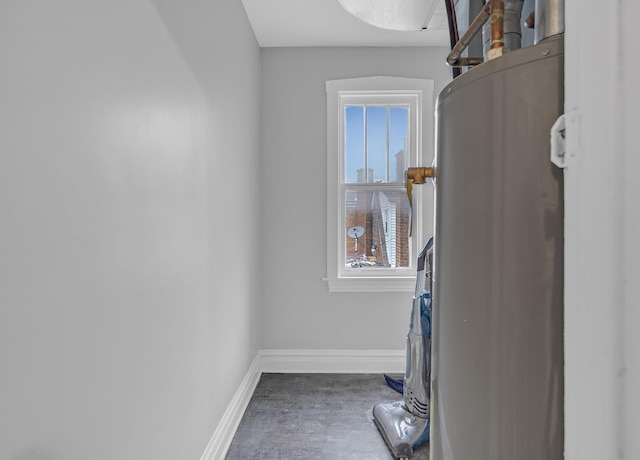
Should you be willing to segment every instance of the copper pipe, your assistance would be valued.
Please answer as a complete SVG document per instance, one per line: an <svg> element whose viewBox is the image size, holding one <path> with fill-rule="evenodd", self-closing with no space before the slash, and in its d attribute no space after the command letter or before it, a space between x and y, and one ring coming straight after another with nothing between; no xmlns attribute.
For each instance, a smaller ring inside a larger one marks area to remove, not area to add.
<svg viewBox="0 0 640 460"><path fill-rule="evenodd" d="M504 42L504 12L505 8L504 4L504 0L490 0L491 10L490 22L491 26L491 43L488 55L488 59L492 59L500 56L503 54Z"/></svg>
<svg viewBox="0 0 640 460"><path fill-rule="evenodd" d="M411 181L415 184L422 184L426 183L426 179L434 177L434 167L409 167L406 172L407 182Z"/></svg>
<svg viewBox="0 0 640 460"><path fill-rule="evenodd" d="M447 57L446 61L449 66L455 67L464 66L460 64L461 60L460 56L467 47L473 38L479 31L490 16L490 4L486 3L483 8L471 24L463 36L455 45L450 53ZM472 64L464 64L467 65L476 65L483 62L482 58L467 58L474 60ZM482 59L479 63L477 59Z"/></svg>
<svg viewBox="0 0 640 460"><path fill-rule="evenodd" d="M406 189L411 209L413 205L412 192L413 184L422 184L426 183L426 178L433 178L435 172L433 167L409 167L406 172ZM411 237L412 233L413 221L411 221L409 229L409 234Z"/></svg>

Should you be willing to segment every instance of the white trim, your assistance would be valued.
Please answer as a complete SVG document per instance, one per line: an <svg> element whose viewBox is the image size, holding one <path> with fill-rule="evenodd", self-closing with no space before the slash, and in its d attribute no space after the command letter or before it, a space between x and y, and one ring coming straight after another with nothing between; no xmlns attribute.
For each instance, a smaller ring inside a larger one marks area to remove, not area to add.
<svg viewBox="0 0 640 460"><path fill-rule="evenodd" d="M415 100L414 114L410 120L410 130L415 134L409 158L409 166L429 165L433 162L434 130L433 95L434 80L411 78L379 76L326 81L327 103L327 276L323 279L328 282L329 292L413 292L415 282L408 282L408 277L413 274L413 269L384 271L376 269L376 274L362 273L353 274L345 272L339 261L344 253L343 241L339 236L343 230L337 216L345 214L343 208L344 204L338 189L341 185L343 176L340 152L342 148L341 140L341 97L362 97L368 93L395 94L401 97L408 96ZM410 261L414 260L423 243L431 232L433 213L422 211L430 200L424 200L426 187L417 187L414 191L413 221L414 225Z"/></svg>
<svg viewBox="0 0 640 460"><path fill-rule="evenodd" d="M319 350L299 349L295 350L283 349L266 349L260 351L262 372L303 373L404 373L406 365L405 356L406 350Z"/></svg>
<svg viewBox="0 0 640 460"><path fill-rule="evenodd" d="M200 460L220 460L224 459L243 416L263 372L265 373L404 373L405 369L406 350L321 350L299 349L267 349L259 351L222 417Z"/></svg>
<svg viewBox="0 0 640 460"><path fill-rule="evenodd" d="M222 418L208 444L200 460L223 460L231 443L245 411L248 405L262 374L260 367L260 353L258 353L228 406Z"/></svg>
<svg viewBox="0 0 640 460"><path fill-rule="evenodd" d="M373 277L367 278L341 278L335 279L323 278L328 284L330 292L415 292L416 277L415 276L404 278Z"/></svg>

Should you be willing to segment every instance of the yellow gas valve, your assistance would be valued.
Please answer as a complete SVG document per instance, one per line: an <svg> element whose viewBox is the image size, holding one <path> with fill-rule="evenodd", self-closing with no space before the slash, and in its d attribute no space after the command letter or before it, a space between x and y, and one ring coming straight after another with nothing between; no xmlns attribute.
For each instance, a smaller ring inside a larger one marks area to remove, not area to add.
<svg viewBox="0 0 640 460"><path fill-rule="evenodd" d="M406 188L410 204L412 204L412 192L413 184L422 184L426 183L426 179L434 177L434 167L409 167L406 172Z"/></svg>

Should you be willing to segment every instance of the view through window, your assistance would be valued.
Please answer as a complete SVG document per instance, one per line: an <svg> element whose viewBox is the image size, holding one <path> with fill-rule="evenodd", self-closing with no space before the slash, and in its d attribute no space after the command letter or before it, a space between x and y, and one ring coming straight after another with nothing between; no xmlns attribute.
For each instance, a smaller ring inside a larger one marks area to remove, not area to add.
<svg viewBox="0 0 640 460"><path fill-rule="evenodd" d="M433 158L433 80L397 77L363 77L327 81L327 275L329 292L409 292L415 288L415 268L416 248L421 246L432 226L432 195L424 188L414 189L412 210L408 200L405 184L405 176L407 167L432 164Z"/></svg>
<svg viewBox="0 0 640 460"><path fill-rule="evenodd" d="M410 209L404 186L404 175L407 165L410 108L408 104L384 105L374 104L368 105L344 105L344 176L343 180L345 220L344 238L345 258L345 270L410 267L409 255L410 241L409 235Z"/></svg>

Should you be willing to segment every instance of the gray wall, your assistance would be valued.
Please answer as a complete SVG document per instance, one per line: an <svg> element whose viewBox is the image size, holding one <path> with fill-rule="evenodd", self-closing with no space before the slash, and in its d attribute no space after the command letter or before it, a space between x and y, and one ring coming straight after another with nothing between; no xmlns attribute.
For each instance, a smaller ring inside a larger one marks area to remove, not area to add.
<svg viewBox="0 0 640 460"><path fill-rule="evenodd" d="M638 121L640 117L640 87L637 82L637 65L634 46L640 3L632 0L622 0L597 9L593 1L588 3L572 0L566 2L565 111L567 115L566 147L577 156L565 172L565 460L593 460L607 458L640 459L640 451L640 299L640 182L637 177L640 166Z"/></svg>
<svg viewBox="0 0 640 460"><path fill-rule="evenodd" d="M263 348L320 349L373 349L404 350L412 293L329 293L323 278L326 274L326 80L370 76L396 76L433 79L435 83L435 97L450 80L452 71L444 64L447 48L266 48L262 50L262 181L261 208L265 210L261 227L262 237L262 260ZM434 144L432 139L424 139L426 143Z"/></svg>
<svg viewBox="0 0 640 460"><path fill-rule="evenodd" d="M258 297L247 281L260 275L250 263L258 250L259 212L256 166L259 141L259 50L239 0L150 1L6 0L0 4L0 219L0 457L4 460L199 459L258 349ZM236 171L248 171L240 184Z"/></svg>

